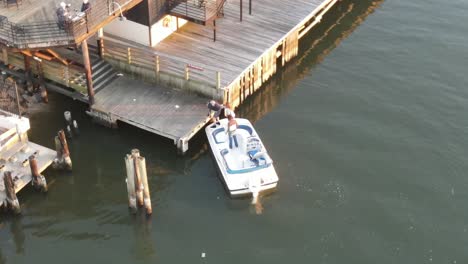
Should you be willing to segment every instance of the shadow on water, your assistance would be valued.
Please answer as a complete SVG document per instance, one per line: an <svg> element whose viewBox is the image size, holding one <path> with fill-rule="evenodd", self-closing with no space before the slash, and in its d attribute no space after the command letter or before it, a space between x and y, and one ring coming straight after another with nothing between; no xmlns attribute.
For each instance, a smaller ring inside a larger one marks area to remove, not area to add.
<svg viewBox="0 0 468 264"><path fill-rule="evenodd" d="M348 0L343 0L335 6L322 18L322 22L312 29L299 43L299 55L290 63L281 68L263 87L250 97L246 99L237 111L240 116L247 118L254 122L260 119L275 108L283 97L287 95L297 84L301 80L311 72L314 67L318 64L334 49L345 39L376 9L385 1L383 0L366 0L362 1Z"/></svg>

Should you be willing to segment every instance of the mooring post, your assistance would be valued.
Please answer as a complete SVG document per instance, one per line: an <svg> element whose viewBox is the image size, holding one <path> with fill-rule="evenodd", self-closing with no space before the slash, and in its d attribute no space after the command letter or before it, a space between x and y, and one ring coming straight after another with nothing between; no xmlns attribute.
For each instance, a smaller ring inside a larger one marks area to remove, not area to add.
<svg viewBox="0 0 468 264"><path fill-rule="evenodd" d="M147 216L152 214L152 212L151 199L150 194L147 176L146 161L144 157L140 157L138 158L139 162L139 169L143 186L144 188L144 194L143 192L144 198L144 204L146 211Z"/></svg>
<svg viewBox="0 0 468 264"><path fill-rule="evenodd" d="M249 0L249 15L253 14L252 13L252 0Z"/></svg>
<svg viewBox="0 0 468 264"><path fill-rule="evenodd" d="M131 212L136 213L137 209L136 199L134 175L135 174L134 169L133 155L127 154L125 158L125 162L127 175L126 181L127 185L128 196L129 204L129 208L133 211Z"/></svg>
<svg viewBox="0 0 468 264"><path fill-rule="evenodd" d="M134 169L135 185L136 191L137 205L141 208L144 204L144 194L143 196L144 187L142 183L141 176L140 168L138 162L139 164L139 161L140 153L138 149L132 149L131 153L133 160Z"/></svg>
<svg viewBox="0 0 468 264"><path fill-rule="evenodd" d="M64 168L71 171L72 169L72 162L70 156L69 150L67 142L65 135L65 132L62 130L61 129L58 133L58 137L60 141L61 147L62 160L62 164Z"/></svg>
<svg viewBox="0 0 468 264"><path fill-rule="evenodd" d="M36 156L35 155L31 155L30 157L29 155L29 163L31 171L32 177L32 185L33 185L35 189L39 190L42 192L47 192L47 183L45 177L39 173Z"/></svg>
<svg viewBox="0 0 468 264"><path fill-rule="evenodd" d="M92 77L92 72L90 60L88 46L87 41L86 39L82 41L82 44L83 62L85 69L86 79L87 83L88 101L88 102L91 107L94 103L94 95L95 97L94 91Z"/></svg>
<svg viewBox="0 0 468 264"><path fill-rule="evenodd" d="M12 209L15 214L19 214L21 211L20 205L16 195L14 184L10 171L6 171L4 174L4 183L6 194L6 199L8 206Z"/></svg>

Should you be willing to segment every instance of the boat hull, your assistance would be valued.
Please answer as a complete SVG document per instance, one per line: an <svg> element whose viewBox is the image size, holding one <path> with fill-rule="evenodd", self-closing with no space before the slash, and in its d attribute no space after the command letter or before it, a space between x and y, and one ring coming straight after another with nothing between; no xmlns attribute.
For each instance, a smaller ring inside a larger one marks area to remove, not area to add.
<svg viewBox="0 0 468 264"><path fill-rule="evenodd" d="M210 125L205 129L213 158L216 163L218 172L226 190L232 198L252 196L253 192L250 184L251 179L256 177L261 179L259 186L256 187L254 191L262 194L272 192L276 190L278 183L278 177L272 163L267 166L259 166L262 168L253 168L241 170L235 170L231 169L221 153L227 149L228 149L228 142L219 142L213 135L216 130L227 126L227 120L220 120L219 124L214 124ZM244 119L237 119L239 124L251 127L251 135L257 136L255 131L248 120Z"/></svg>

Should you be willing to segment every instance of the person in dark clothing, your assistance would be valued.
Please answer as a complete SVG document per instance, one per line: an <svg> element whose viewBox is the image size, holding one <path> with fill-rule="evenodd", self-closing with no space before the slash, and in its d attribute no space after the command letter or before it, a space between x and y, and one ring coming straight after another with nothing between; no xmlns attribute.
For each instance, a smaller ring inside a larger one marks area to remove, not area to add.
<svg viewBox="0 0 468 264"><path fill-rule="evenodd" d="M209 110L208 116L209 116L215 119L215 122L219 121L219 117L221 112L224 107L222 104L220 104L213 100L211 100L207 105L207 106Z"/></svg>
<svg viewBox="0 0 468 264"><path fill-rule="evenodd" d="M83 0L83 2L81 8L81 12L89 12L89 11L91 7L91 5L88 0Z"/></svg>
<svg viewBox="0 0 468 264"><path fill-rule="evenodd" d="M61 2L59 7L56 12L57 17L58 21L58 25L60 29L66 29L66 25L69 14L67 6L64 2Z"/></svg>

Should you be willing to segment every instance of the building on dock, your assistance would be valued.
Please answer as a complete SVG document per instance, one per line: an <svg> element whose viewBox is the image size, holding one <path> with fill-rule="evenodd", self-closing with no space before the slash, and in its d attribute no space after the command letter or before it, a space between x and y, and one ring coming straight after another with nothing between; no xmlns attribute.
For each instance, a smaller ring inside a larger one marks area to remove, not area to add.
<svg viewBox="0 0 468 264"><path fill-rule="evenodd" d="M338 0L297 0L293 1L265 0L234 1L214 0L90 0L91 8L84 12L71 12L65 28L59 26L55 13L60 0L31 0L18 6L0 7L0 39L4 69L12 74L22 74L33 82L42 78L48 80L46 87L90 104L89 114L96 120L110 126L115 126L118 120L171 139L183 153L188 149L188 141L208 122L206 104L207 100L214 99L237 107L275 74L278 68L283 66L297 56L300 41L307 33ZM71 9L78 8L82 0L71 0Z"/></svg>

